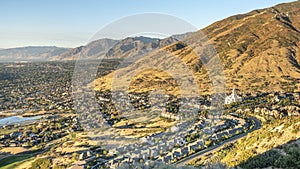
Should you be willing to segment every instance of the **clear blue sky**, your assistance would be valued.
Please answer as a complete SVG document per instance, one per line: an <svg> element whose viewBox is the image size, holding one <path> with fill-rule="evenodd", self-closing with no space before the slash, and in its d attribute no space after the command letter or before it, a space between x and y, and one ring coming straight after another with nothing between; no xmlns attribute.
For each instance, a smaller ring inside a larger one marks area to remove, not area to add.
<svg viewBox="0 0 300 169"><path fill-rule="evenodd" d="M7 48L25 46L52 46L73 47L83 45L99 30L107 24L122 17L140 13L151 12L156 12L168 14L178 17L194 25L200 29L216 21L235 14L245 13L255 9L269 7L282 2L291 2L287 0L194 0L46 0L0 0L0 15L1 19L0 32L0 48Z"/></svg>

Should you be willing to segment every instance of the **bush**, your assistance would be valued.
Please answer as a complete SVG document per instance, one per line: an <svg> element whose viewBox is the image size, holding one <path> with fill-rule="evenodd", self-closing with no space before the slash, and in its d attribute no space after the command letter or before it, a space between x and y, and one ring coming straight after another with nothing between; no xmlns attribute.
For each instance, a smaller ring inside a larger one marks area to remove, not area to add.
<svg viewBox="0 0 300 169"><path fill-rule="evenodd" d="M57 165L52 168L54 169L66 169L66 167L65 166L61 166Z"/></svg>
<svg viewBox="0 0 300 169"><path fill-rule="evenodd" d="M50 159L45 158L41 158L36 160L32 163L31 169L44 169L49 168L51 167L51 163Z"/></svg>
<svg viewBox="0 0 300 169"><path fill-rule="evenodd" d="M215 163L213 164L208 164L204 167L202 168L205 169L227 169L226 165L225 165L221 163Z"/></svg>

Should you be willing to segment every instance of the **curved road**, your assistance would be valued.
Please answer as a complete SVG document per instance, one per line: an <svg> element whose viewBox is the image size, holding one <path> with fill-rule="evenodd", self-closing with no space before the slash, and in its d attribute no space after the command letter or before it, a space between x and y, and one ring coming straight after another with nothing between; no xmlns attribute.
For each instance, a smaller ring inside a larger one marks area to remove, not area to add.
<svg viewBox="0 0 300 169"><path fill-rule="evenodd" d="M215 145L206 149L200 151L185 158L180 160L175 163L173 163L177 165L178 166L182 166L189 163L190 162L194 159L199 157L206 153L209 153L214 151L218 148L219 148L224 145L235 141L238 139L245 137L249 133L261 128L261 122L257 119L253 117L250 117L250 119L251 119L255 122L254 127L250 130L249 130L245 133L240 134L230 138L223 142L222 143L222 144Z"/></svg>
<svg viewBox="0 0 300 169"><path fill-rule="evenodd" d="M180 160L175 163L172 163L178 166L182 166L186 164L187 164L194 159L199 157L206 153L209 153L214 151L224 145L235 141L238 139L245 137L249 133L261 128L261 126L262 126L260 121L253 117L250 117L255 123L253 128L245 133L240 134L230 138L225 141L222 142L222 144L218 144L210 147L206 149L200 151L185 158ZM42 150L36 150L38 151L28 153L29 154L33 155L33 156L38 154L43 153L47 151L51 148L51 144L46 146L46 148ZM13 156L21 156L27 153L21 153L20 154L10 155L1 158L1 160L8 157Z"/></svg>

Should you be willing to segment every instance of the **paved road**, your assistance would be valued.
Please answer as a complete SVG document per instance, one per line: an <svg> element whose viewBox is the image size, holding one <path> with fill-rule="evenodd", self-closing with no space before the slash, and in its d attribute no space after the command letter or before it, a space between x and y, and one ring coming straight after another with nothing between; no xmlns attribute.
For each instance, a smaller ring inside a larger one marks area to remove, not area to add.
<svg viewBox="0 0 300 169"><path fill-rule="evenodd" d="M245 133L240 134L236 136L230 138L223 142L221 143L223 144L215 145L213 146L198 152L185 158L180 160L175 163L173 163L177 165L178 166L182 166L186 164L187 164L193 160L193 159L198 158L203 155L203 154L212 152L224 145L235 141L238 139L245 137L249 133L261 128L261 126L262 126L260 121L253 117L250 117L250 119L253 119L255 123L253 128Z"/></svg>

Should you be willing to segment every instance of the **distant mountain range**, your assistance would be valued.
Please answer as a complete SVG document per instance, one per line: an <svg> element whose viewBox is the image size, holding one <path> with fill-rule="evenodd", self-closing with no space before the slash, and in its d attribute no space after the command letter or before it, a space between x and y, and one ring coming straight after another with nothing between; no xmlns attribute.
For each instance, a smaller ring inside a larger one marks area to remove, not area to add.
<svg viewBox="0 0 300 169"><path fill-rule="evenodd" d="M8 49L4 49L0 50L0 60L3 61L18 61L41 60L48 60L55 56L59 55L69 50L70 49L65 48L61 48L53 46L40 46L42 47L36 46L28 46L30 47L12 48Z"/></svg>
<svg viewBox="0 0 300 169"><path fill-rule="evenodd" d="M74 48L70 48L50 47L28 46L30 47L13 48L0 50L0 60L5 61L28 61L41 60L45 61L50 60L54 61L55 60L75 60L79 58L81 54L82 56L83 54L84 58L94 57L98 56L105 55L108 50L115 44L119 41L116 40L106 39L99 39L101 40L97 40L90 43L85 46L81 46Z"/></svg>
<svg viewBox="0 0 300 169"><path fill-rule="evenodd" d="M0 60L5 61L15 61L50 60L54 61L57 60L75 60L79 58L83 59L92 58L121 58L129 56L132 56L148 52L152 50L161 48L174 42L178 40L176 39L185 37L191 33L186 33L181 35L175 35L164 39L160 39L140 36L141 37L129 37L121 40L103 39L95 40L84 46L80 46L75 48L63 48L52 46L33 46L16 48L12 48L0 50Z"/></svg>

